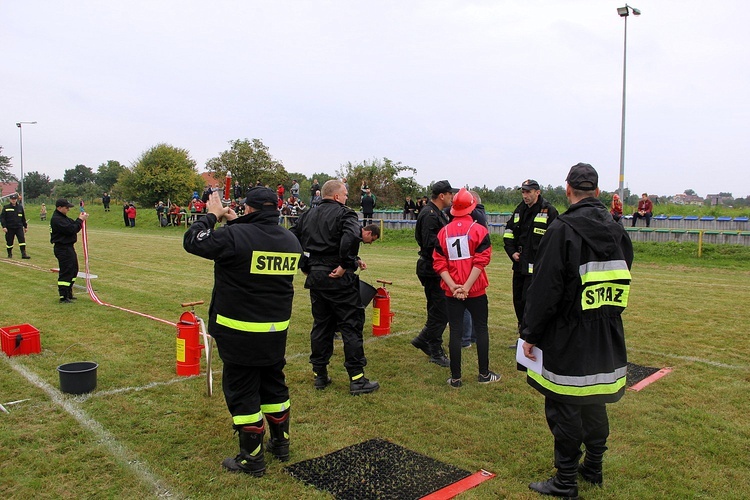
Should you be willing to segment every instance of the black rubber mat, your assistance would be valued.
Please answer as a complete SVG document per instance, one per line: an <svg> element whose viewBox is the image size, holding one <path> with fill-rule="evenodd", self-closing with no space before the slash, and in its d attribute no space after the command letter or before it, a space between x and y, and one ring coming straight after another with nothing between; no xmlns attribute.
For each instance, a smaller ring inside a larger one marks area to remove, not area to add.
<svg viewBox="0 0 750 500"><path fill-rule="evenodd" d="M285 467L285 471L293 477L331 494L338 500L367 500L371 499L388 500L401 500L418 499L471 475L468 471L441 462L382 439L372 439L331 453L320 457L304 461Z"/></svg>
<svg viewBox="0 0 750 500"><path fill-rule="evenodd" d="M644 379L660 370L660 368L656 368L643 366L631 363L627 363L626 387L630 387L636 384Z"/></svg>

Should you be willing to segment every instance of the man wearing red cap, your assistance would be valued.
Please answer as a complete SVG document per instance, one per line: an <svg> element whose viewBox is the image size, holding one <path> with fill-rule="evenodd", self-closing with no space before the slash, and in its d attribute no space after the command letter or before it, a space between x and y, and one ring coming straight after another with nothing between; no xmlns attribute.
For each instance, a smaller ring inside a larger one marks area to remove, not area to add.
<svg viewBox="0 0 750 500"><path fill-rule="evenodd" d="M488 304L486 292L488 281L485 269L491 259L492 249L488 231L485 226L473 220L470 214L478 204L471 193L462 187L454 197L450 211L454 218L449 224L440 230L437 237L439 244L435 247L433 255L433 268L442 279L441 286L445 293L450 330L449 344L451 376L447 381L450 386L456 388L461 387L461 346L463 334L463 323L465 309L470 312L475 331L479 368L478 383L485 384L500 381L500 375L489 370Z"/></svg>

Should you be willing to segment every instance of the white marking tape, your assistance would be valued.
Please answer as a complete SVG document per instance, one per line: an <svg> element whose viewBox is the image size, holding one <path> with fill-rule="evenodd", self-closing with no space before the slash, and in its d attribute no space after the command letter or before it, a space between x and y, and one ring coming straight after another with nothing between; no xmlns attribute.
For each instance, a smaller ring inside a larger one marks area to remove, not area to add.
<svg viewBox="0 0 750 500"><path fill-rule="evenodd" d="M746 365L733 365L700 358L691 356L685 356L668 353L657 352L648 350L633 348L628 348L627 352L635 352L664 357L679 359L687 361L696 362L718 367L731 369L744 370L750 369L750 366Z"/></svg>
<svg viewBox="0 0 750 500"><path fill-rule="evenodd" d="M31 383L44 391L54 403L63 409L84 427L93 433L96 437L119 462L128 468L142 481L152 488L154 495L161 497L181 497L163 482L164 481L151 472L145 463L139 460L98 422L90 417L71 399L65 397L56 389L12 358L6 358L9 365Z"/></svg>

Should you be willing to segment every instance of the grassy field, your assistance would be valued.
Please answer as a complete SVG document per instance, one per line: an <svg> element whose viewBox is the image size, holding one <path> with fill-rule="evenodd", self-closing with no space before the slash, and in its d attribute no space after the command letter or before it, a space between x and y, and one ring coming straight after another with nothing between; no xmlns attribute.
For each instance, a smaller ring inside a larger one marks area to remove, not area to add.
<svg viewBox="0 0 750 500"><path fill-rule="evenodd" d="M269 459L267 475L260 479L223 473L220 460L237 452L221 390L221 362L214 352L214 397L206 397L204 377L178 378L175 374L175 329L168 325L94 303L77 287L77 304L57 304L55 264L46 224L33 219L28 234L30 261L1 259L0 325L31 323L41 332L42 354L8 358L0 354L0 404L28 398L0 414L0 498L139 498L161 496L201 498L331 498L283 473L281 463ZM405 233L386 233L384 241L363 248L362 256L370 268L361 274L365 281L389 279L395 320L391 336L372 337L368 307L365 333L368 377L380 381L381 391L361 398L349 396L340 341L330 366L334 384L324 391L314 391L309 363L310 300L299 276L287 351L287 376L292 402L292 463L325 454L377 436L470 471L489 470L498 476L459 497L464 499L537 498L526 486L553 473L552 440L543 416L543 398L526 384L508 347L515 339L508 258L497 244L490 269L490 367L504 376L502 382L483 387L471 381L458 391L447 387L448 370L432 364L408 343L424 322L424 297L414 274L416 246ZM605 489L581 485L582 498L746 498L750 496L750 428L747 399L750 376L750 343L745 341L750 299L750 261L746 253L721 254L713 262L693 259L690 248L637 247L630 304L624 316L630 361L641 365L674 368L672 373L639 393L628 392L620 403L608 406L612 431L604 466ZM117 207L110 214L95 213L90 220L89 239L94 288L103 301L177 322L183 301L210 300L213 263L184 253L181 228L157 228L153 211L139 211L138 228L126 230ZM63 362L98 361L98 389L89 396L61 395L56 367ZM476 350L463 350L465 378L476 371ZM205 318L208 303L196 309Z"/></svg>

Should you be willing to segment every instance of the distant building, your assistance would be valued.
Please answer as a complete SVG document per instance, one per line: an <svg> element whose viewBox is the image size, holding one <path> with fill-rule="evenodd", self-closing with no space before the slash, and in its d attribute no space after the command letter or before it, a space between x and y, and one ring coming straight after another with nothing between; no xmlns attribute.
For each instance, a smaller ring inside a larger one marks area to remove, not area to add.
<svg viewBox="0 0 750 500"><path fill-rule="evenodd" d="M5 197L15 192L19 192L20 195L19 187L19 183L14 181L12 182L4 183L0 183L0 188L1 192L0 197Z"/></svg>
<svg viewBox="0 0 750 500"><path fill-rule="evenodd" d="M682 193L672 196L673 203L681 205L703 205L705 200L701 197L696 195L689 195Z"/></svg>
<svg viewBox="0 0 750 500"><path fill-rule="evenodd" d="M709 194L705 197L710 203L711 206L722 205L727 203L731 203L733 201L733 197L728 193L720 193L718 194Z"/></svg>

